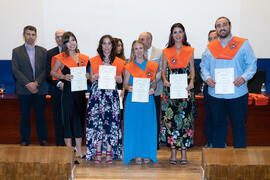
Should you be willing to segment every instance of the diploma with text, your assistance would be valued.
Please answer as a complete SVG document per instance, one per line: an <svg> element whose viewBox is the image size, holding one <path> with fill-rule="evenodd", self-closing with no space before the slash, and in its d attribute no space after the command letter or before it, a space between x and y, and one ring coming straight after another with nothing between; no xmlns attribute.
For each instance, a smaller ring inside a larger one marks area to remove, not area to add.
<svg viewBox="0 0 270 180"><path fill-rule="evenodd" d="M72 92L76 91L80 91L87 90L87 84L86 71L86 67L84 66L82 67L71 67L70 70L70 74L74 76L73 77L71 81L71 90Z"/></svg>
<svg viewBox="0 0 270 180"><path fill-rule="evenodd" d="M148 78L133 78L132 96L132 102L149 102L149 93L150 83L150 79Z"/></svg>

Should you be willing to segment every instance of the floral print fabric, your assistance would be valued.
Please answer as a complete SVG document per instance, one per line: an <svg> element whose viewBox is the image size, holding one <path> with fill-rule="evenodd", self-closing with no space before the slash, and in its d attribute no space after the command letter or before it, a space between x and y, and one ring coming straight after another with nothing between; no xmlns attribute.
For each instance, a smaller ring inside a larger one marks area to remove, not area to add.
<svg viewBox="0 0 270 180"><path fill-rule="evenodd" d="M120 113L119 96L117 90L108 90L98 89L98 82L93 82L90 92L90 96L88 102L87 108L86 131L86 159L91 160L95 157L96 153L96 148L99 141L102 141L102 153L105 154L106 152L106 141L112 146L112 159L122 159L122 137L120 125Z"/></svg>
<svg viewBox="0 0 270 180"><path fill-rule="evenodd" d="M170 99L170 92L168 87L164 87L164 93L162 97L162 115L161 126L160 141L166 143L171 146L175 146L177 148L185 147L189 147L193 144L194 124L194 117L196 116L196 112L194 92L190 91L187 99ZM178 74L187 73L189 81L190 77L189 72L190 70L189 64L186 68L176 69L171 69L168 65L167 72L167 76L168 82L170 74Z"/></svg>

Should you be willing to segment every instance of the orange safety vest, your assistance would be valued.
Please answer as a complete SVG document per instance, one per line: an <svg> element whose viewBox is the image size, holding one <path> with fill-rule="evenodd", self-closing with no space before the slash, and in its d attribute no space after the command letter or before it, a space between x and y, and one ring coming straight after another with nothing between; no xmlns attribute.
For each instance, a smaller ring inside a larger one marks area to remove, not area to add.
<svg viewBox="0 0 270 180"><path fill-rule="evenodd" d="M152 82L155 78L156 74L159 64L155 62L151 61L147 61L146 67L144 72L136 63L132 62L128 63L125 67L125 68L133 77L140 78L150 78L150 79Z"/></svg>
<svg viewBox="0 0 270 180"><path fill-rule="evenodd" d="M211 53L215 59L221 59L232 60L237 53L240 48L246 39L238 37L233 37L231 41L223 48L219 40L217 39L208 44L208 47Z"/></svg>
<svg viewBox="0 0 270 180"><path fill-rule="evenodd" d="M177 54L176 48L173 46L169 48L165 48L163 51L164 54L166 58L171 69L186 68L194 52L194 48L188 46L184 46L184 44L181 49L179 54Z"/></svg>
<svg viewBox="0 0 270 180"><path fill-rule="evenodd" d="M99 72L99 65L104 65L102 60L100 56L98 56L100 55L96 56L90 59L91 67L94 73L94 74L98 74ZM113 62L112 66L116 66L116 74L117 76L121 75L122 71L123 72L125 64L125 61L117 57L116 56Z"/></svg>
<svg viewBox="0 0 270 180"><path fill-rule="evenodd" d="M67 56L65 52L63 52L57 55L52 57L51 64L51 68L52 68L57 58L58 61L59 59L59 61L70 69L71 67L86 66L87 66L88 60L89 62L89 57L85 55L81 54L78 54L79 58L79 65L75 62L71 56ZM59 68L58 73L62 74L61 73L61 70ZM58 80L58 79L53 77L53 80Z"/></svg>

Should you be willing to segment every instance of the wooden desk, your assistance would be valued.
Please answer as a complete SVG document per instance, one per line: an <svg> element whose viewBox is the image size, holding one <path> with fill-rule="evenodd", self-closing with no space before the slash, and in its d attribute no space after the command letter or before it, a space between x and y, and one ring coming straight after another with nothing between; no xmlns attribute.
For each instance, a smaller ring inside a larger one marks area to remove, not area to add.
<svg viewBox="0 0 270 180"><path fill-rule="evenodd" d="M19 144L20 140L19 128L20 116L18 101L16 95L10 95L6 94L0 98L0 144ZM252 146L260 145L270 145L270 103L266 106L262 106L248 105L247 131L247 145L254 145ZM194 145L204 146L206 142L204 132L204 126L205 112L204 103L203 99L197 99L198 118L195 121ZM47 99L45 112L47 124L47 139L50 144L55 144L55 138L53 118L51 100ZM34 114L32 111L31 116L31 135L30 140L32 144L38 144L38 140L36 132L36 126ZM232 146L232 135L231 126L230 124L228 139L227 144Z"/></svg>

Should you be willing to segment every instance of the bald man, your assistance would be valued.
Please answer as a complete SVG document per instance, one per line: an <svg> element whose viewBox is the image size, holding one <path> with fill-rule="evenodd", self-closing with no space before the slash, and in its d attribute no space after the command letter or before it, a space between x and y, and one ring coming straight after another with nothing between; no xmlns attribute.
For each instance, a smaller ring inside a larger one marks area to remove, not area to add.
<svg viewBox="0 0 270 180"><path fill-rule="evenodd" d="M55 130L56 140L56 145L59 146L64 146L64 134L62 122L61 113L61 90L63 89L63 85L64 85L61 81L57 80L53 80L51 74L50 76L51 68L51 61L52 57L62 52L62 37L65 31L63 30L57 30L55 33L55 39L57 46L47 51L47 72L46 70L47 75L47 81L49 86L48 88L48 92L51 96L53 111L54 126Z"/></svg>
<svg viewBox="0 0 270 180"><path fill-rule="evenodd" d="M157 149L159 149L159 140L160 122L161 103L161 99L160 97L163 91L163 83L161 79L161 63L162 57L161 59L162 51L162 50L152 46L152 34L149 32L144 32L140 34L138 39L142 41L143 41L145 48L146 46L148 59L149 60L153 61L159 64L159 67L156 76L157 87L155 91L154 97L156 106L157 120Z"/></svg>

